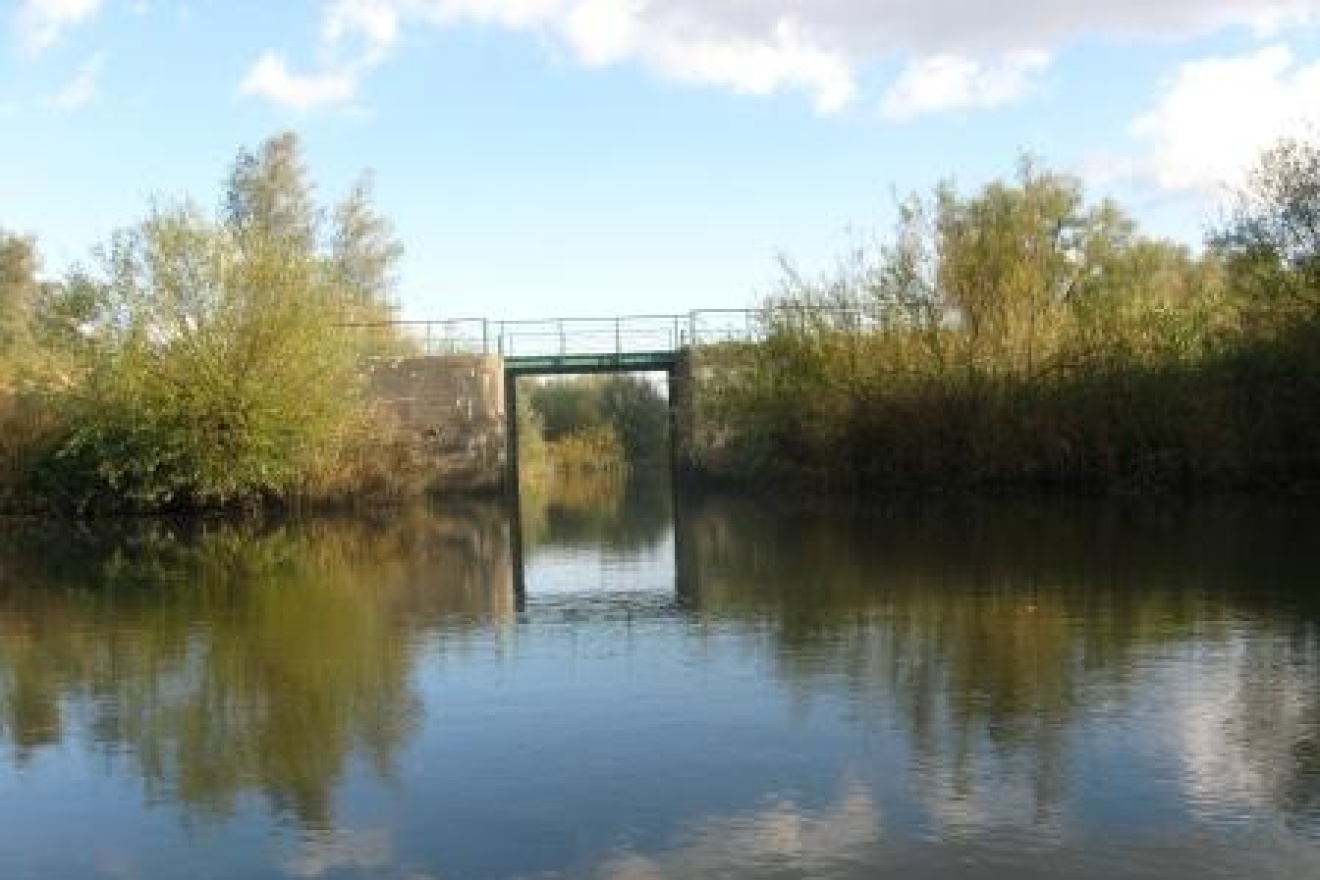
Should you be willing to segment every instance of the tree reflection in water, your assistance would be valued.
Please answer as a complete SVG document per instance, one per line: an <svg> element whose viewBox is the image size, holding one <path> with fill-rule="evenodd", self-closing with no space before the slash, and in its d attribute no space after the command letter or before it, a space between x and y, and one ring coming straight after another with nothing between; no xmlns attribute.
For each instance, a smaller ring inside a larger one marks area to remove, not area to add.
<svg viewBox="0 0 1320 880"><path fill-rule="evenodd" d="M189 821L252 815L256 798L298 830L270 871L307 877L344 873L490 877L553 874L600 877L911 876L1200 876L1234 866L1245 876L1288 876L1316 863L1320 829L1320 532L1316 515L1282 506L1227 504L1135 509L1120 505L912 504L867 514L714 499L678 505L671 535L669 490L612 483L523 503L528 558L562 564L583 583L621 590L609 603L572 591L518 610L508 514L484 505L303 521L102 524L56 531L46 524L6 529L0 540L0 745L16 785L46 755L58 774L72 749L100 756L146 786L148 802L177 805ZM356 767L391 784L389 805L346 809L379 793L354 783ZM623 579L661 590L669 577L681 595L664 602ZM966 871L999 859L1005 874ZM628 779L621 804L606 788Z"/></svg>
<svg viewBox="0 0 1320 880"><path fill-rule="evenodd" d="M151 798L178 802L197 817L230 815L244 793L261 792L275 808L309 827L331 827L333 796L351 755L362 755L383 775L415 726L419 705L410 685L419 632L434 623L451 638L508 621L514 613L506 522L498 509L472 508L450 517L420 510L385 522L346 519L284 524L135 522L87 529L35 526L8 531L0 556L0 724L18 762L69 738L134 762Z"/></svg>
<svg viewBox="0 0 1320 880"><path fill-rule="evenodd" d="M1107 711L1138 704L1154 660L1188 678L1180 688L1200 701L1161 709L1185 713L1149 721L1181 728L1188 776L1222 791L1232 778L1280 809L1296 827L1320 835L1320 545L1320 517L1303 508L1229 503L1188 507L1103 504L910 503L862 516L840 511L773 510L763 504L723 501L696 506L679 517L701 617L714 624L733 618L770 625L764 634L781 676L804 704L838 683L869 708L860 717L900 717L910 746L915 788L942 811L939 823L958 827L1021 802L1029 822L1054 822L1068 794L1070 747L1078 732ZM1198 758L1196 723L1213 726ZM1219 677L1196 688L1199 673ZM1197 768L1210 753L1219 766Z"/></svg>
<svg viewBox="0 0 1320 880"><path fill-rule="evenodd" d="M669 535L674 525L668 471L649 468L630 473L613 471L587 472L571 476L523 483L520 504L524 553L532 554L542 547L601 549L609 551L628 551L654 547Z"/></svg>

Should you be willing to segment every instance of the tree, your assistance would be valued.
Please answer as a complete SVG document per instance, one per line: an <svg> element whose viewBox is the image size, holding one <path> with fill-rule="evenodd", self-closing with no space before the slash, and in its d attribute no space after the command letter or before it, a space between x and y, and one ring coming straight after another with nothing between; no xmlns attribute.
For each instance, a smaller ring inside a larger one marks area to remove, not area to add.
<svg viewBox="0 0 1320 880"><path fill-rule="evenodd" d="M67 386L91 366L103 336L109 313L106 287L98 279L81 269L74 269L61 281L44 284L36 304L32 318L32 330L36 348L48 368L46 377L59 386Z"/></svg>
<svg viewBox="0 0 1320 880"><path fill-rule="evenodd" d="M604 421L613 427L629 462L634 464L661 460L665 450L669 430L667 401L652 382L640 376L619 375L610 377L602 384L600 408Z"/></svg>
<svg viewBox="0 0 1320 880"><path fill-rule="evenodd" d="M287 132L267 141L257 151L241 150L227 179L222 220L241 248L266 254L277 263L284 260L319 262L338 287L342 300L337 320L346 324L386 323L395 317L394 295L397 267L404 250L390 224L374 206L374 179L370 173L363 174L336 209L328 212L319 207L302 156L300 141L295 134ZM404 351L401 337L388 326L368 332L360 328L353 332L362 354Z"/></svg>
<svg viewBox="0 0 1320 880"><path fill-rule="evenodd" d="M1023 160L1016 184L992 183L970 199L959 196L948 184L937 193L937 230L940 256L939 283L944 295L963 322L971 363L1034 372L1042 361L1042 347L1059 320L1063 306L1077 280L1086 274L1079 260L1095 218L1084 211L1084 199L1080 181L1040 170L1031 160Z"/></svg>
<svg viewBox="0 0 1320 880"><path fill-rule="evenodd" d="M1210 234L1210 246L1225 258L1235 287L1263 312L1316 314L1320 307L1320 144L1294 139L1284 139L1265 152L1249 176L1226 220Z"/></svg>
<svg viewBox="0 0 1320 880"><path fill-rule="evenodd" d="M350 200L352 227L336 237L338 249L320 244L320 210L312 199L295 136L286 134L266 143L256 152L241 151L229 180L222 211L214 218L189 202L158 205L143 222L116 235L102 255L100 274L72 278L59 312L64 322L95 315L95 354L86 379L72 396L71 429L54 456L51 472L78 504L144 507L222 505L293 493L338 452L362 412L359 340L346 325L366 307L381 308L389 264L398 253L361 187ZM345 255L379 257L358 260L355 275L340 270Z"/></svg>
<svg viewBox="0 0 1320 880"><path fill-rule="evenodd" d="M39 264L35 243L31 238L17 235L0 230L0 389L12 381L31 351L31 319L40 287L37 277Z"/></svg>
<svg viewBox="0 0 1320 880"><path fill-rule="evenodd" d="M599 427L604 423L600 407L599 381L591 378L553 379L535 383L529 396L530 406L536 410L542 424L546 440L554 442L573 434Z"/></svg>
<svg viewBox="0 0 1320 880"><path fill-rule="evenodd" d="M376 209L373 203L375 179L368 173L362 177L336 209L331 247L331 263L349 298L355 320L365 322L390 320L394 313L393 297L398 263L403 253L403 247L394 234L391 224Z"/></svg>
<svg viewBox="0 0 1320 880"><path fill-rule="evenodd" d="M668 433L668 404L654 383L640 376L617 375L606 377L583 377L543 381L533 386L527 409L534 412L545 439L551 443L608 432L613 435L628 462L634 464L653 462L663 457Z"/></svg>
<svg viewBox="0 0 1320 880"><path fill-rule="evenodd" d="M318 242L322 220L302 157L299 139L293 132L286 132L268 140L255 152L244 149L240 151L227 180L224 200L226 225L235 232L240 242L249 241L267 247L275 245L303 254L313 254Z"/></svg>

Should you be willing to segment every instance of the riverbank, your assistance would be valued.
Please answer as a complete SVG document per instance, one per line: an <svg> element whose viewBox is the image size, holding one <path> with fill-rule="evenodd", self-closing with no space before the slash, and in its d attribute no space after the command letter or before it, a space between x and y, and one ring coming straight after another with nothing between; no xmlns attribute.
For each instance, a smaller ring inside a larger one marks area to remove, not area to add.
<svg viewBox="0 0 1320 880"><path fill-rule="evenodd" d="M1147 235L1113 201L1089 202L1080 181L1023 160L1016 176L964 194L949 184L902 202L894 236L848 254L819 278L786 264L748 342L694 344L673 411L652 380L611 377L534 383L517 415L524 475L561 472L562 479L660 458L671 417L677 465L686 480L799 495L1122 495L1237 492L1315 495L1320 487L1320 225L1291 222L1320 216L1320 145L1287 141L1266 152L1238 208L1211 235L1203 252ZM0 505L2 509L87 515L391 503L439 490L497 491L507 458L503 368L497 356L432 358L390 322L397 244L362 183L332 210L317 205L292 134L239 153L214 216L187 202L165 205L114 238L94 271L77 270L60 282L39 283L33 242L0 233L15 282L0 341ZM270 193L298 210L274 210Z"/></svg>
<svg viewBox="0 0 1320 880"><path fill-rule="evenodd" d="M1238 339L1200 357L1157 363L1116 360L1032 375L961 371L912 376L895 367L888 352L893 340L834 334L779 338L748 354L750 366L707 392L704 419L718 426L692 462L691 485L707 483L743 490L816 494L1041 495L1287 494L1320 495L1320 326L1306 322L1266 338ZM867 365L843 379L833 365L843 353Z"/></svg>
<svg viewBox="0 0 1320 880"><path fill-rule="evenodd" d="M762 342L699 352L692 468L700 478L794 492L977 494L1049 493L1086 495L1240 492L1311 494L1320 493L1320 237L1288 219L1320 215L1315 195L1320 146L1287 141L1265 154L1241 206L1210 237L1205 252L1139 234L1136 224L1111 202L1088 205L1079 181L1024 163L1017 178L964 195L948 185L904 203L893 238L849 254L821 277L807 277L787 263L776 290L764 303Z"/></svg>

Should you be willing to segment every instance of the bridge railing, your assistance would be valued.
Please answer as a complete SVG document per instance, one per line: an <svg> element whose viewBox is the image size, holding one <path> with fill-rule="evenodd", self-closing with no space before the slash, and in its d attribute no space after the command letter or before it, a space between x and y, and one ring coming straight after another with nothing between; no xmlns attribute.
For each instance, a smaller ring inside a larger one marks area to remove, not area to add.
<svg viewBox="0 0 1320 880"><path fill-rule="evenodd" d="M637 315L608 318L582 318L500 322L495 328L493 352L506 357L621 354L672 352L690 345L689 316L661 315Z"/></svg>
<svg viewBox="0 0 1320 880"><path fill-rule="evenodd" d="M615 317L496 321L478 318L465 318L421 321L400 321L352 326L377 338L390 337L396 341L396 348L429 355L460 354L518 357L556 357L570 355L616 355L671 352L706 343L751 340L757 323L752 312L730 310L693 312L681 315L632 315Z"/></svg>
<svg viewBox="0 0 1320 880"><path fill-rule="evenodd" d="M354 326L395 342L391 348L430 355L460 354L514 357L561 357L571 355L627 355L667 353L701 346L762 341L771 332L825 329L843 331L874 329L878 320L861 308L778 307L759 309L700 310L680 315L633 315L612 317L498 321L480 318L463 318L421 321L400 321Z"/></svg>

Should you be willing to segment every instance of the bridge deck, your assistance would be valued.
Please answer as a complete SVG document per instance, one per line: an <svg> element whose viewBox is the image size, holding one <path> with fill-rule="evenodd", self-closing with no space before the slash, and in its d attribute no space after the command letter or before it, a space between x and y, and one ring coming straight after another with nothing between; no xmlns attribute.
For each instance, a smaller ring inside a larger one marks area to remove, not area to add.
<svg viewBox="0 0 1320 880"><path fill-rule="evenodd" d="M387 338L411 340L423 355L477 354L502 356L510 368L524 374L670 369L681 351L713 343L758 339L763 327L761 313L744 310L708 310L679 315L638 315L603 318L556 318L540 320L496 321L484 319L455 319L436 321L399 321L350 325L363 331L386 330Z"/></svg>
<svg viewBox="0 0 1320 880"><path fill-rule="evenodd" d="M412 343L421 355L498 355L520 374L666 370L671 368L681 352L719 344L761 342L770 332L816 329L854 332L881 329L886 319L867 306L822 306L700 310L681 315L632 315L602 318L555 318L539 320L497 321L479 318L426 321L392 321L345 325L363 332L387 331L382 336L396 352L399 340Z"/></svg>
<svg viewBox="0 0 1320 880"><path fill-rule="evenodd" d="M623 372L667 372L674 368L679 357L679 351L657 351L653 352L573 353L548 355L505 356L504 361L506 373L516 376L533 375L554 375Z"/></svg>

